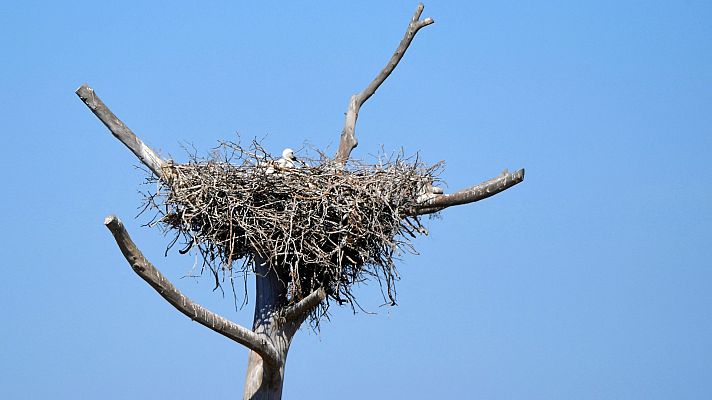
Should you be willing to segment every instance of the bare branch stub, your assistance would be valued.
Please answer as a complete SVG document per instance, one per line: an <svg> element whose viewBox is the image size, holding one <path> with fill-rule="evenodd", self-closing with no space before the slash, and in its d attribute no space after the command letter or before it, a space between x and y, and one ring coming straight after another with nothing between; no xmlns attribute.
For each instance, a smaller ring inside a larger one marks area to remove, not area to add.
<svg viewBox="0 0 712 400"><path fill-rule="evenodd" d="M104 223L111 232L124 256L134 271L165 299L179 311L195 321L226 337L239 343L256 352L270 365L279 366L282 361L275 348L267 339L246 328L226 319L195 303L182 293L156 268L148 261L132 240L121 221L114 215L106 217Z"/></svg>
<svg viewBox="0 0 712 400"><path fill-rule="evenodd" d="M150 148L146 145L110 110L96 94L93 89L86 84L82 84L75 92L85 104L101 121L112 133L112 134L134 153L144 165L146 165L158 178L165 179L163 168L167 163Z"/></svg>
<svg viewBox="0 0 712 400"><path fill-rule="evenodd" d="M432 18L428 18L420 20L424 7L421 2L418 6L409 24L405 34L394 54L385 66L371 83L361 92L353 95L350 99L345 119L344 127L341 134L339 147L334 159L338 163L342 165L345 164L349 157L351 152L358 144L355 134L355 126L361 106L370 98L393 71L403 57L418 31L422 28L435 22Z"/></svg>
<svg viewBox="0 0 712 400"><path fill-rule="evenodd" d="M286 309L284 313L286 320L291 321L300 321L304 318L325 299L327 295L324 288L319 288L295 304Z"/></svg>

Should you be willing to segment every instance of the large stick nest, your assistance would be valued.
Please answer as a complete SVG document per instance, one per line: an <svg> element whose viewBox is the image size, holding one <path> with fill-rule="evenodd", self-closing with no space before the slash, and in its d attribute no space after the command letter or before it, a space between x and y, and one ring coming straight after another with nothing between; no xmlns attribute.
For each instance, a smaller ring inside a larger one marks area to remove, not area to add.
<svg viewBox="0 0 712 400"><path fill-rule="evenodd" d="M398 277L394 259L404 251L415 252L410 240L425 231L418 218L408 213L430 186L440 169L440 164L427 167L415 157L405 158L400 155L379 158L374 165L351 161L343 168L321 153L317 158L304 161L295 168L280 168L256 141L246 149L236 143L225 142L207 159L191 154L188 164L171 164L167 169L168 183L152 178L157 184L157 192L147 195L148 205L158 210L158 221L177 234L171 246L182 238L186 246L181 253L197 248L219 286L226 276L232 279L235 272L247 273L254 271L254 262L266 262L287 288L289 301L294 303L318 288L325 288L329 299L356 305L352 285L374 277L380 284L386 301L395 305L395 281Z"/></svg>

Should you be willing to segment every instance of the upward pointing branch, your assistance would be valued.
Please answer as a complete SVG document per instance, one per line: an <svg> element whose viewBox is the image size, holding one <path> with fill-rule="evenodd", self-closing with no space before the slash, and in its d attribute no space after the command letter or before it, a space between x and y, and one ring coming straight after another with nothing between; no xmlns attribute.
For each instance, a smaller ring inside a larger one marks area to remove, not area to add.
<svg viewBox="0 0 712 400"><path fill-rule="evenodd" d="M339 147L335 157L335 161L341 164L345 164L349 157L351 152L358 144L355 134L355 126L361 106L370 98L393 71L400 61L413 40L417 32L422 28L433 23L433 19L429 17L423 20L419 20L424 8L422 2L418 6L409 24L405 34L394 54L385 66L376 77L362 92L353 95L350 99L345 119L345 123L341 135Z"/></svg>
<svg viewBox="0 0 712 400"><path fill-rule="evenodd" d="M141 141L103 102L87 84L83 84L75 92L85 104L104 124L111 132L118 139L136 155L142 163L148 167L158 178L166 179L162 168L168 164L162 159L150 148Z"/></svg>

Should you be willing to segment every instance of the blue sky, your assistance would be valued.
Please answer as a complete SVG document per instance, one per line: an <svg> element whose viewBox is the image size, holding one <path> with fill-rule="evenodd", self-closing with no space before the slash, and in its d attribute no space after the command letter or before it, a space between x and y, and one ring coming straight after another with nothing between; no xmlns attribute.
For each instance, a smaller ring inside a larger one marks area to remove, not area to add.
<svg viewBox="0 0 712 400"><path fill-rule="evenodd" d="M437 22L421 31L398 69L362 109L356 131L361 143L353 155L366 159L381 148L417 152L430 163L445 159L448 190L456 190L496 176L503 168L527 170L526 182L484 202L448 209L439 220L428 221L430 236L416 241L421 256L405 255L400 264L399 307L383 308L376 284L358 289L364 304L377 316L337 309L318 335L304 329L294 340L287 365L284 398L701 399L712 397L712 238L709 233L712 222L712 2L691 1L427 1L424 14ZM204 154L221 139L261 137L276 156L284 146L300 147L305 143L335 151L349 95L362 89L384 64L402 36L416 2L214 2L204 6L189 2L58 3L25 1L0 11L0 123L5 151L0 163L4 172L0 239L4 262L0 298L5 310L0 329L0 398L227 398L241 395L248 351L178 314L129 269L101 221L109 212L120 216L144 253L191 298L247 326L252 310L234 311L231 298L213 292L209 279L181 279L193 266L193 256L162 255L168 239L136 218L144 176L132 155L117 142L73 93L87 81L118 116L159 153L184 161L183 145L191 144Z"/></svg>

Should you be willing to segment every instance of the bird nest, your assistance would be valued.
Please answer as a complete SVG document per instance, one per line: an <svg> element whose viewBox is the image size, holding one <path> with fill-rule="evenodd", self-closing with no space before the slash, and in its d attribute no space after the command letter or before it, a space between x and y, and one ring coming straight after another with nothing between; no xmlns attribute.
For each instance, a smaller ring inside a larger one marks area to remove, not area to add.
<svg viewBox="0 0 712 400"><path fill-rule="evenodd" d="M157 222L176 234L171 247L181 239L185 245L181 253L197 248L203 258L203 270L211 270L218 288L228 278L254 272L255 262L265 263L286 287L289 302L296 302L318 288L326 289L327 299L320 310L324 312L330 300L357 306L352 288L354 284L373 278L379 281L386 303L395 304L396 296L394 282L399 278L394 260L404 252L415 252L411 239L426 232L419 219L412 211L439 173L441 164L427 166L415 157L405 158L401 155L381 156L374 165L351 160L344 168L319 152L316 158L304 160L293 168L283 168L255 141L246 149L236 143L224 142L207 159L191 154L188 164L169 164L165 182L154 177L148 180L157 183L157 191L147 195L147 207L157 210Z"/></svg>

